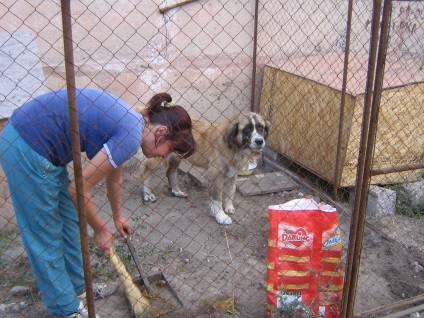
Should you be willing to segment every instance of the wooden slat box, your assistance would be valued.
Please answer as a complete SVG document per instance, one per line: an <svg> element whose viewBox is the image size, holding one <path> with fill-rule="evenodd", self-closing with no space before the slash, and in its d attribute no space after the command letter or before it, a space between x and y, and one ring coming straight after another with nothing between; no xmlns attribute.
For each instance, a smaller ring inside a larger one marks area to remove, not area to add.
<svg viewBox="0 0 424 318"><path fill-rule="evenodd" d="M260 107L260 112L270 120L272 127L267 143L271 148L329 182L335 184L339 123L341 99L343 57L339 54L329 54L290 61L285 64L285 71L265 65ZM416 72L409 76L402 68L391 68L392 72L386 72L381 102L373 165L373 169L390 167L414 163L423 162L424 130L424 90L423 71ZM355 185L363 115L367 61L358 57L351 57L343 123L343 135L341 139L340 167L338 185L342 187L351 187ZM420 172L416 170L373 176L371 182L375 184L387 184L411 181L415 181L421 178ZM418 82L404 85L405 80Z"/></svg>

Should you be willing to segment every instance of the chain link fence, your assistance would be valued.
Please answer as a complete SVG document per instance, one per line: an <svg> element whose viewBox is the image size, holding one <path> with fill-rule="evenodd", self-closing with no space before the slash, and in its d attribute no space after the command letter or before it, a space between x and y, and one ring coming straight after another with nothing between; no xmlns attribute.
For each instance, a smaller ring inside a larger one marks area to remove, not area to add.
<svg viewBox="0 0 424 318"><path fill-rule="evenodd" d="M196 1L71 1L71 18L76 86L99 88L120 97L130 105L144 106L155 93L166 92L193 117L215 122L234 120L240 113L254 110L271 123L267 145L255 168L241 172L238 178L231 225L219 225L209 211L208 184L204 170L181 165L178 176L180 188L188 194L186 198L174 197L169 188L164 165L153 175L150 184L157 200L149 203L143 202L140 163L134 158L125 165L123 176L123 213L131 221L134 232L132 240L144 271L155 282L158 272L163 274L183 305L152 298L154 309L164 317L290 317L290 312L268 312L267 295L269 291L269 207L305 197L330 204L337 209L345 278L344 306L354 306L354 316L376 317L406 309L418 312L424 298L423 174L424 6L421 1L385 1L382 9L390 6L391 14L381 14L381 1L254 1L250 0ZM0 3L0 122L2 128L14 109L40 94L67 87L61 5L60 1L31 1L11 0ZM50 315L44 306L22 243L6 181L2 171L0 189L0 317L45 317ZM90 238L89 244L93 282L113 285L120 280L111 262ZM131 317L132 310L120 285L118 290L108 298L95 301L96 313L104 317ZM93 200L101 216L114 228L105 181L94 187ZM129 273L139 278L136 264L124 239L116 232L115 246ZM380 40L380 22L388 25L386 42ZM377 52L383 42L388 46L383 59ZM380 102L372 108L372 100ZM362 164L364 179L359 173Z"/></svg>
<svg viewBox="0 0 424 318"><path fill-rule="evenodd" d="M423 164L422 115L423 64L422 37L422 3L411 1L384 2L392 10L388 16L388 36L382 40L373 30L373 21L380 21L377 2L319 1L311 2L259 1L255 102L277 128L272 131L267 144L277 152L273 157L296 174L304 177L314 186L337 198L339 202L350 201L354 213L350 230L345 229L343 236L361 244L362 237L356 237L357 214L367 201L366 220L362 220L364 234L358 285L356 291L355 312L376 315L422 302L422 289L414 282L422 283L422 236L419 229L422 225L422 168ZM363 163L371 172L370 177L361 183L357 173ZM371 98L380 99L380 106L370 121ZM387 43L384 62L377 54L377 45L381 48L383 43ZM369 194L355 201L357 188L365 190ZM372 150L372 162L366 165L366 147ZM400 302L396 308L392 303L406 299L410 299L410 303ZM402 255L395 264L390 260L395 255ZM371 95L378 87L382 95ZM351 243L348 254L352 254L354 247ZM365 128L374 123L372 132ZM390 255L385 261L383 254Z"/></svg>

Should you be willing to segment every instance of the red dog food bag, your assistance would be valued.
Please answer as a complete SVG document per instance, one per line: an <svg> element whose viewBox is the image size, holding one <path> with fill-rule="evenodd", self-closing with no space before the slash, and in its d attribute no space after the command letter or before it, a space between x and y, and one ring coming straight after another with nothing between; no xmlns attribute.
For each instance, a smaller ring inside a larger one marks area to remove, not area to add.
<svg viewBox="0 0 424 318"><path fill-rule="evenodd" d="M267 269L267 300L269 305L275 309L283 311L295 310L301 311L305 314L309 313L311 317L335 318L340 316L343 287L342 248L337 211L329 205L316 203L313 199L296 199L284 204L269 206L268 210L270 225L268 244ZM267 313L271 315L271 309Z"/></svg>

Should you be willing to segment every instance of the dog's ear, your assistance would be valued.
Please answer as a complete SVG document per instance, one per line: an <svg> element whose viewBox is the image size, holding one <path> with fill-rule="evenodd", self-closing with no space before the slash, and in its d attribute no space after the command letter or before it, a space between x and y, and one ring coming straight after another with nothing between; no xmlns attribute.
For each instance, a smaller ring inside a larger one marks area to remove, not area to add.
<svg viewBox="0 0 424 318"><path fill-rule="evenodd" d="M270 122L267 120L265 120L265 125L267 132L267 134L269 134L269 130L270 130L272 126Z"/></svg>
<svg viewBox="0 0 424 318"><path fill-rule="evenodd" d="M238 122L233 124L227 133L226 136L225 140L228 147L231 149L235 146L236 146L236 139L239 132Z"/></svg>

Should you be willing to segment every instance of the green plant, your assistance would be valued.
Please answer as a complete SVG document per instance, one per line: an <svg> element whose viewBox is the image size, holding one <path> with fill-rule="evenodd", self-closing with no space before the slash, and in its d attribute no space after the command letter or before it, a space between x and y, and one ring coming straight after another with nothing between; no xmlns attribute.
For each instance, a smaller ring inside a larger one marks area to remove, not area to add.
<svg viewBox="0 0 424 318"><path fill-rule="evenodd" d="M18 232L17 231L9 230L5 229L7 230L0 231L0 272L6 266L8 262L4 259L5 251L10 247L15 245L14 241L17 236L19 236Z"/></svg>
<svg viewBox="0 0 424 318"><path fill-rule="evenodd" d="M303 302L297 299L291 299L288 301L285 295L281 292L277 294L278 302L278 308L272 307L269 308L271 314L270 318L309 318L313 317L312 312L309 306Z"/></svg>
<svg viewBox="0 0 424 318"><path fill-rule="evenodd" d="M143 212L142 216L134 215L131 216L131 219L133 223L132 228L133 232L144 230L146 229L146 225L142 222L142 218L146 218L151 216L146 212Z"/></svg>
<svg viewBox="0 0 424 318"><path fill-rule="evenodd" d="M10 246L12 241L14 241L15 238L19 236L19 234L17 231L13 230L9 230L5 229L5 230L0 231L0 252L4 253L3 252L6 248Z"/></svg>
<svg viewBox="0 0 424 318"><path fill-rule="evenodd" d="M9 288L16 285L27 286L32 290L36 290L36 285L29 261L22 244L18 231L6 229L0 232L0 286L2 286L2 290L0 290L0 301L6 295ZM17 248L22 249L20 253L15 253L18 251ZM10 250L16 250L12 254Z"/></svg>
<svg viewBox="0 0 424 318"><path fill-rule="evenodd" d="M229 311L225 314L224 315L222 318L237 318L241 317L240 312L239 312L236 310L232 311Z"/></svg>
<svg viewBox="0 0 424 318"><path fill-rule="evenodd" d="M424 203L418 202L414 198L413 194L401 184L397 184L387 187L396 192L396 212L399 214L404 215L408 217L415 218L420 218L424 217Z"/></svg>

